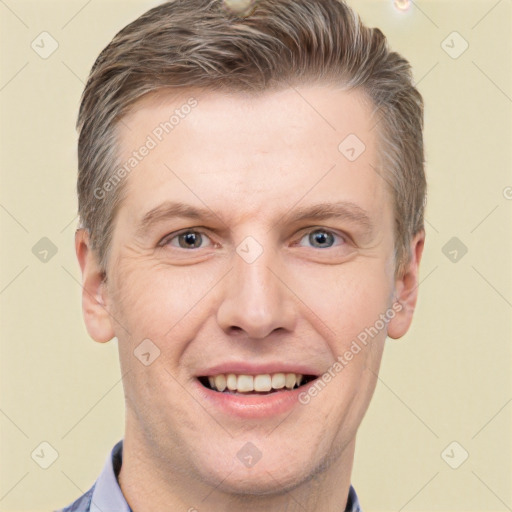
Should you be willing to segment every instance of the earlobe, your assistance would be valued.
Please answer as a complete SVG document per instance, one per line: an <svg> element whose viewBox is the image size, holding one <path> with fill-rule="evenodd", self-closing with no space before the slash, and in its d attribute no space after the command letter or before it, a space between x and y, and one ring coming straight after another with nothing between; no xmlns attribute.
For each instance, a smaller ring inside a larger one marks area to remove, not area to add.
<svg viewBox="0 0 512 512"><path fill-rule="evenodd" d="M105 276L98 263L95 251L91 250L90 245L89 232L85 229L81 228L76 231L75 236L75 249L82 274L82 308L84 319L88 333L95 341L103 343L112 339L115 335L108 308L108 302L107 289L105 283Z"/></svg>
<svg viewBox="0 0 512 512"><path fill-rule="evenodd" d="M419 267L423 251L425 236L424 229L413 237L410 248L410 260L404 272L395 282L395 303L392 308L398 313L388 322L388 335L390 338L397 339L403 336L408 330L411 324L418 296L419 276Z"/></svg>

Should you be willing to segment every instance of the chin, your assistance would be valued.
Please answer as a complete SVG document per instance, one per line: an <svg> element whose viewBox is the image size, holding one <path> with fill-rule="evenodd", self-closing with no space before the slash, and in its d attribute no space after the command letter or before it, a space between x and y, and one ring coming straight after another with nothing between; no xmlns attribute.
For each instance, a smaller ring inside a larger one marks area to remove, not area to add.
<svg viewBox="0 0 512 512"><path fill-rule="evenodd" d="M225 459L223 464L218 465L218 461L212 461L201 466L199 471L201 479L219 491L235 495L274 496L286 494L309 479L313 477L314 469L310 459L310 469L297 461L290 461L288 454L277 454L269 460L263 457L251 467L246 467L237 457Z"/></svg>

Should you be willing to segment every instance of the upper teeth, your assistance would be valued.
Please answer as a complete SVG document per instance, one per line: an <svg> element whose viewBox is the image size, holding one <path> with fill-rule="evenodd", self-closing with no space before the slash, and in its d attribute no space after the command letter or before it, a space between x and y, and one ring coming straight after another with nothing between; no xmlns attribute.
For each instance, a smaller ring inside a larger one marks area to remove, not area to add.
<svg viewBox="0 0 512 512"><path fill-rule="evenodd" d="M208 377L209 383L212 388L222 392L227 389L231 391L246 392L250 392L254 391L261 392L269 391L272 389L280 389L284 388L291 389L300 385L303 377L301 374L289 373L277 373L273 374L247 375L223 374Z"/></svg>

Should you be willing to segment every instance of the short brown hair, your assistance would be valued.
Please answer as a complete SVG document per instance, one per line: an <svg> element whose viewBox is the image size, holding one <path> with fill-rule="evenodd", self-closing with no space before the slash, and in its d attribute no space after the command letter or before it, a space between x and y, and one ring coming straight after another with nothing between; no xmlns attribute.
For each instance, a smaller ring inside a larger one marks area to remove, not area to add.
<svg viewBox="0 0 512 512"><path fill-rule="evenodd" d="M365 27L355 12L342 0L257 0L243 13L232 11L220 0L173 0L153 8L122 29L99 55L93 66L82 96L77 126L79 132L78 153L78 189L80 226L90 231L91 248L96 251L101 268L106 272L115 216L122 199L123 182L102 198L96 193L112 176L118 166L116 133L118 124L137 100L146 94L169 88L197 88L209 90L240 91L258 93L294 85L319 83L334 84L343 89L360 89L370 99L377 115L377 134L380 162L377 170L393 190L395 225L395 273L401 275L410 257L409 245L412 237L423 229L426 190L423 143L423 99L413 83L410 63L399 54L390 50L381 29Z"/></svg>

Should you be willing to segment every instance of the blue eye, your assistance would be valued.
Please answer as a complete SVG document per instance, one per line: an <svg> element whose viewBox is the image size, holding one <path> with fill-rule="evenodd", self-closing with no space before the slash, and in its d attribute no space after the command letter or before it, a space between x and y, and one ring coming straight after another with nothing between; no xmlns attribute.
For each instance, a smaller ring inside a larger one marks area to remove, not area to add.
<svg viewBox="0 0 512 512"><path fill-rule="evenodd" d="M302 240L307 237L309 242L311 243L314 248L329 248L333 246L336 237L340 238L344 242L343 238L331 232L324 229L316 229L311 231L304 235L301 239Z"/></svg>

